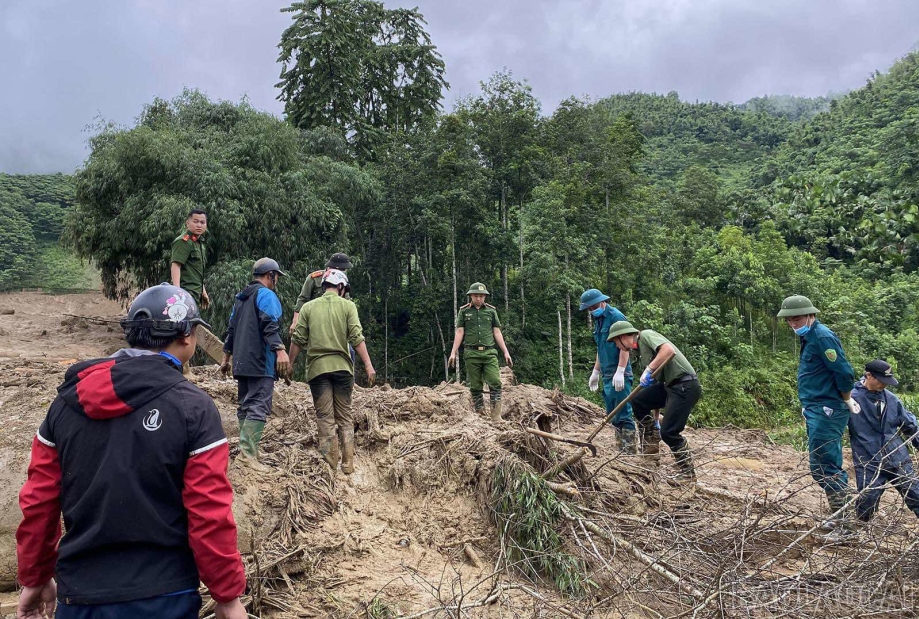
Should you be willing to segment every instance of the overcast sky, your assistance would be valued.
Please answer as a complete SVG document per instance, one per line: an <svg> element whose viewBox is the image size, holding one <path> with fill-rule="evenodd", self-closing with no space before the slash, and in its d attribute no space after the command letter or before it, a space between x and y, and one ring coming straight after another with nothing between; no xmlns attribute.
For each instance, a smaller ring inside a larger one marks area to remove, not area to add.
<svg viewBox="0 0 919 619"><path fill-rule="evenodd" d="M603 96L622 91L678 92L684 100L742 101L765 94L819 95L858 88L874 70L884 70L919 43L919 0L419 0L402 5L419 5L447 67L446 109L460 96L478 93L478 83L504 67L530 82L546 113L570 95ZM239 100L244 94L255 107L281 115L275 87L279 72L276 45L291 16L278 11L290 2L261 0L0 0L0 173L73 172L87 157L88 126L100 118L129 126L152 97L173 98L186 86L200 89L215 99Z"/></svg>

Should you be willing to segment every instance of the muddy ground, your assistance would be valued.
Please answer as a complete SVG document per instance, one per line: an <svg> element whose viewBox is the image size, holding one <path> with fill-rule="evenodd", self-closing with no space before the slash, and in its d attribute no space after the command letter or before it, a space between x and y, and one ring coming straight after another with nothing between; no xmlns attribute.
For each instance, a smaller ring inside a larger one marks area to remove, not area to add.
<svg viewBox="0 0 919 619"><path fill-rule="evenodd" d="M514 461L526 470L543 472L576 449L532 437L523 428L539 426L564 435L585 437L602 417L602 411L589 402L528 385L516 385L506 372L505 423L495 424L473 414L468 390L457 384L401 389L356 387L354 397L358 447L354 475L331 474L316 452L312 401L305 383L277 386L274 412L263 442L264 474L232 463L230 474L238 496L235 507L250 585L246 600L253 615L268 617L624 617L717 616L839 616L866 607L876 616L909 616L905 604L917 594L911 582L919 577L915 519L889 491L881 514L853 545L831 546L813 532L826 503L809 478L805 454L771 443L763 431L725 428L686 431L696 453L698 484L675 485L672 457L665 453L660 467L617 454L611 431L597 437L598 457L588 456L554 481L564 484L561 497L577 517L556 524L564 540L564 552L581 560L592 584L585 596L572 600L545 578L529 575L507 560L510 541L497 529L491 493L496 469ZM9 591L16 566L12 534L18 521L16 494L24 481L30 442L71 360L107 355L120 346L116 320L122 308L95 295L48 296L26 293L0 296L0 308L16 308L16 315L0 315L0 582ZM211 367L196 368L189 378L216 399L228 435L235 438L235 383L218 378ZM873 579L868 589L852 576L857 570Z"/></svg>

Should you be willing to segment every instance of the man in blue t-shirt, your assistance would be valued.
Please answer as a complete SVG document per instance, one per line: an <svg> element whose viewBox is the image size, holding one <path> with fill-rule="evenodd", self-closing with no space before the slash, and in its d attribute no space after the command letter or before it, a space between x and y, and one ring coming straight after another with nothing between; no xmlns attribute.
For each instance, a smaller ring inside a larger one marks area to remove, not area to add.
<svg viewBox="0 0 919 619"><path fill-rule="evenodd" d="M603 397L607 413L611 412L631 391L633 376L628 351L617 347L615 343L607 340L610 327L616 322L626 320L624 314L607 302L610 298L597 289L588 289L580 297L580 311L589 310L594 322L593 336L597 346L597 353L589 382L590 391L597 391L602 377ZM614 426L622 451L632 455L637 452L636 435L636 428L631 404L626 404L623 408L610 422Z"/></svg>

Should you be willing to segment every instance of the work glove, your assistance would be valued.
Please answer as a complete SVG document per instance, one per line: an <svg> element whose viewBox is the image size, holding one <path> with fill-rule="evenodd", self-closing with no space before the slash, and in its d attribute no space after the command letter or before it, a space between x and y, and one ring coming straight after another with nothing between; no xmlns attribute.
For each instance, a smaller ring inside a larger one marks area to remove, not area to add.
<svg viewBox="0 0 919 619"><path fill-rule="evenodd" d="M367 376L368 378L368 382L369 386L373 386L375 384L376 376L375 368L371 367L366 369Z"/></svg>
<svg viewBox="0 0 919 619"><path fill-rule="evenodd" d="M845 400L845 403L849 410L851 414L857 415L857 414L861 413L861 408L857 401L850 397L848 400Z"/></svg>
<svg viewBox="0 0 919 619"><path fill-rule="evenodd" d="M456 359L457 357L456 353L451 353L448 360L448 367L454 367L456 363Z"/></svg>
<svg viewBox="0 0 919 619"><path fill-rule="evenodd" d="M613 377L613 384L615 391L619 392L623 390L625 386L624 376L625 368L619 367Z"/></svg>
<svg viewBox="0 0 919 619"><path fill-rule="evenodd" d="M599 385L600 373L598 369L594 368L591 374L589 379L588 384L590 391L594 392L598 391Z"/></svg>
<svg viewBox="0 0 919 619"><path fill-rule="evenodd" d="M504 356L506 365L510 368L514 367L513 366L513 361L509 353L505 353Z"/></svg>
<svg viewBox="0 0 919 619"><path fill-rule="evenodd" d="M653 385L656 381L652 376L652 371L650 367L647 367L641 376L640 381L640 385L645 388Z"/></svg>

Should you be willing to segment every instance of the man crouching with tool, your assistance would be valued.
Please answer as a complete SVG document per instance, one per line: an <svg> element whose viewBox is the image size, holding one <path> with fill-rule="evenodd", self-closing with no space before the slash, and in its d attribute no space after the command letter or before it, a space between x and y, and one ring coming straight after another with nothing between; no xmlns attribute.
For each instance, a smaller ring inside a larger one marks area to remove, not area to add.
<svg viewBox="0 0 919 619"><path fill-rule="evenodd" d="M692 410L701 397L702 389L694 369L678 348L662 335L650 329L640 331L627 321L618 321L610 327L608 339L624 350L639 350L639 363L645 367L639 382L642 388L632 401L634 417L641 429L644 454L656 454L656 447L649 444L652 439L656 443L655 421L651 411L662 408L666 410L660 428L660 438L671 448L678 470L678 479L682 481L695 482L694 464L688 442L681 434ZM651 376L660 374L661 381Z"/></svg>

